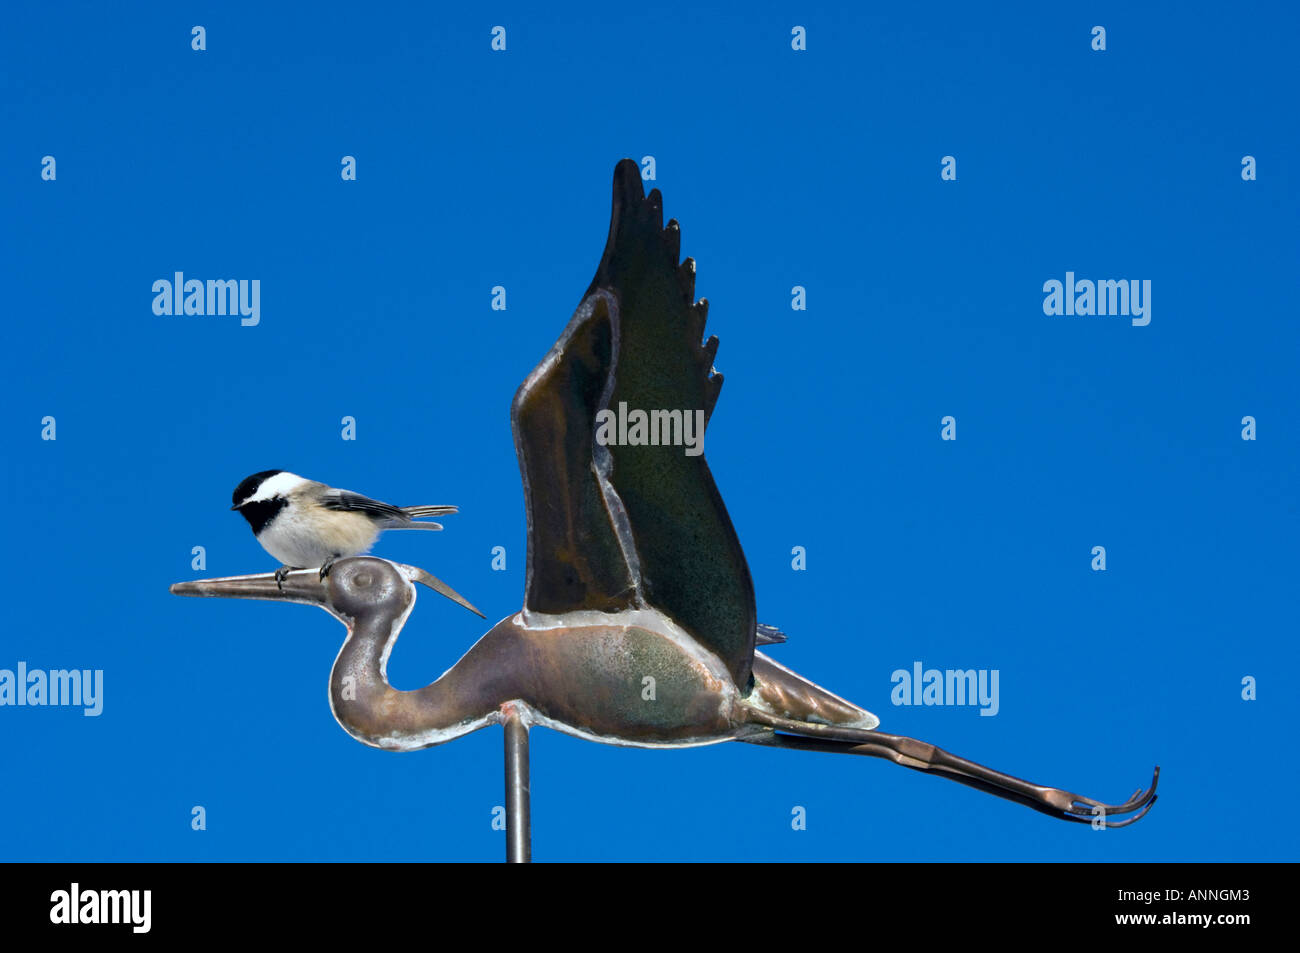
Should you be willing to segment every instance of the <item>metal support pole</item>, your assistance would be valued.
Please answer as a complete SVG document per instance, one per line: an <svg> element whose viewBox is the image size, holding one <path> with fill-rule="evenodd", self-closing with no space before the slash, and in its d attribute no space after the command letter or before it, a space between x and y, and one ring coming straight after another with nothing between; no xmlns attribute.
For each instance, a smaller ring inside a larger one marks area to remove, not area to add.
<svg viewBox="0 0 1300 953"><path fill-rule="evenodd" d="M504 720L505 764L507 863L531 863L529 762L528 728L515 710L509 710Z"/></svg>

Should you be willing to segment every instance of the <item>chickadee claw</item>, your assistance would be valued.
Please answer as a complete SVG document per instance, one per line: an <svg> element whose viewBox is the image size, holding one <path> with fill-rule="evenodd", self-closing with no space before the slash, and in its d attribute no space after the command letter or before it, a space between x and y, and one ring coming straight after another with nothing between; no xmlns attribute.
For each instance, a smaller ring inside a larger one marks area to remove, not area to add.
<svg viewBox="0 0 1300 953"><path fill-rule="evenodd" d="M274 575L277 585L277 587L282 593L283 589L283 581L287 574L293 570L293 567L285 565L280 567L275 571Z"/></svg>
<svg viewBox="0 0 1300 953"><path fill-rule="evenodd" d="M323 580L328 574L334 563L339 557L335 556L332 556L321 565L319 572L319 579Z"/></svg>

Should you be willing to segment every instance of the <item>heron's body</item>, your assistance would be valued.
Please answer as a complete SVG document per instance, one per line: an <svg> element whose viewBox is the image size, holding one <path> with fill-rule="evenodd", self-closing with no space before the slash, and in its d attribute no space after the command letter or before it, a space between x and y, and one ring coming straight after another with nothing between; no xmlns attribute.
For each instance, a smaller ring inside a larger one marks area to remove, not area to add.
<svg viewBox="0 0 1300 953"><path fill-rule="evenodd" d="M767 716L860 729L876 728L875 716L775 663L761 652L755 652L754 685L742 693L719 658L657 610L647 609L608 614L589 611L556 616L520 612L500 622L486 634L438 681L417 691L399 692L388 685L383 669L409 607L396 619L391 612L358 622L345 619L350 634L335 663L330 685L343 697L345 683L370 694L357 705L335 704L335 715L345 730L364 743L385 749L410 750L437 745L494 722L504 705L523 705L531 722L596 742L643 747L682 747L723 742L766 731L755 719Z"/></svg>

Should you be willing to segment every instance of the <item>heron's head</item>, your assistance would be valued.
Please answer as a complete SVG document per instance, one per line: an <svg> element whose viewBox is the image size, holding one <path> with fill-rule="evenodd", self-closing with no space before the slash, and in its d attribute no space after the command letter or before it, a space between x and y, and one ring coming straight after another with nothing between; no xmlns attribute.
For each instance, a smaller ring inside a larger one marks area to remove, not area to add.
<svg viewBox="0 0 1300 953"><path fill-rule="evenodd" d="M318 606L345 620L381 615L399 616L415 597L412 583L417 582L427 586L481 616L481 612L447 585L422 569L368 556L338 559L323 580L316 569L292 571L278 581L274 573L197 580L173 584L169 591L178 595L292 602Z"/></svg>

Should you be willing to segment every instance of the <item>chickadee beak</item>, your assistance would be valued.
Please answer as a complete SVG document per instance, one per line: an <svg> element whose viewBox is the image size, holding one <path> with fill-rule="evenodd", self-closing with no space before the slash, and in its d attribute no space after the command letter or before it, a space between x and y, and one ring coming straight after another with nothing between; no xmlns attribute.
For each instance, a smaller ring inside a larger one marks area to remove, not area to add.
<svg viewBox="0 0 1300 953"><path fill-rule="evenodd" d="M318 569L292 571L285 576L282 583L278 584L274 573L268 573L190 581L173 584L168 588L172 594L187 596L250 599L293 602L323 607L327 605L326 583L320 579Z"/></svg>

